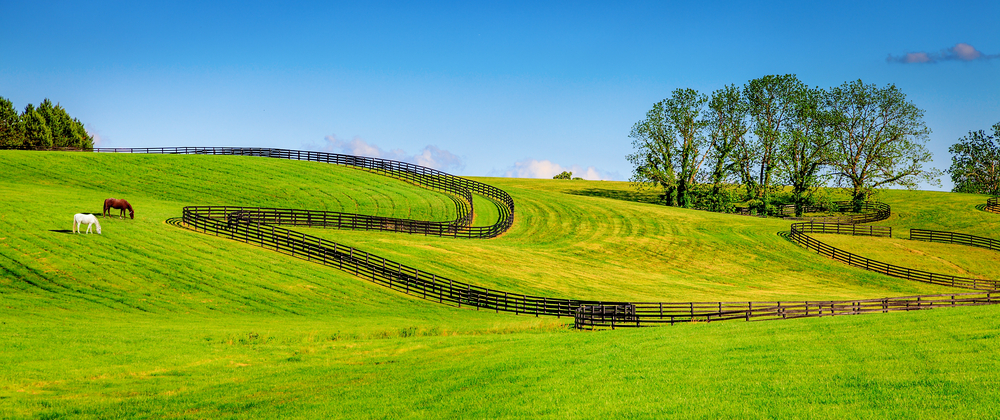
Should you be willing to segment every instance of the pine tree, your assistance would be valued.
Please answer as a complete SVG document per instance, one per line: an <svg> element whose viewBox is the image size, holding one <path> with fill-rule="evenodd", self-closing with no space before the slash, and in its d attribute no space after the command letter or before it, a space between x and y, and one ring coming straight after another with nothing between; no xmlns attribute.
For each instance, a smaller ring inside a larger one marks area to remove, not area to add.
<svg viewBox="0 0 1000 420"><path fill-rule="evenodd" d="M23 142L23 138L21 118L14 107L12 102L0 96L0 146L21 146Z"/></svg>
<svg viewBox="0 0 1000 420"><path fill-rule="evenodd" d="M34 108L32 104L28 104L21 116L24 136L24 145L35 147L52 147L52 134L50 129L47 125L45 119L40 112Z"/></svg>

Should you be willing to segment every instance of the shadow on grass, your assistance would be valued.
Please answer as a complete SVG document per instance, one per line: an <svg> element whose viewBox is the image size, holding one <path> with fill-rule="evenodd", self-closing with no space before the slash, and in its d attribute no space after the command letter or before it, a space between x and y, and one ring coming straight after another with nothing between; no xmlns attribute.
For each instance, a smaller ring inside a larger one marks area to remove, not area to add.
<svg viewBox="0 0 1000 420"><path fill-rule="evenodd" d="M993 214L999 214L986 209L986 205L984 204L977 204L979 205L975 205L975 208L980 211Z"/></svg>
<svg viewBox="0 0 1000 420"><path fill-rule="evenodd" d="M72 230L60 229L56 230L48 230L51 232L68 234L72 234L73 232Z"/></svg>
<svg viewBox="0 0 1000 420"><path fill-rule="evenodd" d="M195 231L192 229L187 225L183 222L183 217L175 217L165 220L164 222L172 226L188 230Z"/></svg>
<svg viewBox="0 0 1000 420"><path fill-rule="evenodd" d="M572 190L564 192L567 194L583 196L607 198L624 201L654 204L664 204L661 198L661 194L655 191L642 191L600 188L586 188L588 189Z"/></svg>

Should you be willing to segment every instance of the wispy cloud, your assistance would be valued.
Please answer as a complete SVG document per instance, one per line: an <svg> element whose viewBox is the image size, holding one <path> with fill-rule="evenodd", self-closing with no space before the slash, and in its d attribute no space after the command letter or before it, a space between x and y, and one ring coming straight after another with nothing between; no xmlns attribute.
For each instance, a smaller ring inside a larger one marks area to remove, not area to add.
<svg viewBox="0 0 1000 420"><path fill-rule="evenodd" d="M400 149L384 150L375 144L371 144L358 137L348 141L337 138L335 134L324 137L325 143L321 145L313 144L304 144L303 147L307 149L362 156L375 157L406 162L429 167L446 172L463 169L464 165L460 157L448 151L432 145L425 146L420 152L411 155Z"/></svg>
<svg viewBox="0 0 1000 420"><path fill-rule="evenodd" d="M614 180L618 178L617 173L611 173L602 171L592 166L584 167L577 165L563 166L548 160L525 159L515 163L511 166L504 170L498 171L493 171L493 175L500 175L505 177L528 178L537 178L550 179L564 171L568 171L573 173L573 177L578 177L589 180Z"/></svg>
<svg viewBox="0 0 1000 420"><path fill-rule="evenodd" d="M85 132L93 138L93 147L101 147L106 145L107 141L104 137L99 134L96 129L92 127L85 127Z"/></svg>
<svg viewBox="0 0 1000 420"><path fill-rule="evenodd" d="M1000 54L995 54L989 55L981 52L971 45L966 43L958 43L953 47L944 49L938 52L913 52L898 56L889 55L886 62L893 63L902 63L906 64L921 63L935 63L943 61L974 61L978 60L983 61L993 59L1000 58Z"/></svg>

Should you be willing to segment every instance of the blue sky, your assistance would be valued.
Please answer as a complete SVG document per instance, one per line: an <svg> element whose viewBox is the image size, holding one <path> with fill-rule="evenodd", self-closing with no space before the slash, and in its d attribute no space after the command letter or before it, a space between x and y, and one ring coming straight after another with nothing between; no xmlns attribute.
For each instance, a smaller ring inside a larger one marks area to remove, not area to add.
<svg viewBox="0 0 1000 420"><path fill-rule="evenodd" d="M653 104L681 86L707 92L768 74L794 73L808 85L827 87L858 79L877 84L896 83L925 114L937 167L944 170L951 162L946 148L970 130L987 129L1000 119L1000 2L783 2L771 2L764 6L720 2L648 3L368 3L362 4L233 2L148 4L144 2L0 2L0 94L20 108L47 98L60 103L100 138L100 146L134 147L196 145L258 146L353 151L429 164L460 175L550 176L551 171L569 168L590 178L627 179L631 169L624 156L631 152L628 130ZM981 57L952 54L958 44L970 45Z"/></svg>

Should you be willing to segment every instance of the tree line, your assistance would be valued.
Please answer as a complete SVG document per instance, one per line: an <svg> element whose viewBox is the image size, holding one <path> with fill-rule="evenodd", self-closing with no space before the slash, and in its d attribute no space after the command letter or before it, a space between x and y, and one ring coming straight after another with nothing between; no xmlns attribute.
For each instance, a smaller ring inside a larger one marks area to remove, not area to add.
<svg viewBox="0 0 1000 420"><path fill-rule="evenodd" d="M66 147L93 148L93 137L87 133L82 122L69 116L65 109L58 104L54 104L48 99L43 100L37 108L30 104L19 114L14 107L13 103L5 98L0 97L0 146L13 147Z"/></svg>
<svg viewBox="0 0 1000 420"><path fill-rule="evenodd" d="M986 194L1000 196L1000 122L992 126L993 133L989 135L983 130L971 131L948 149L952 154L952 164L948 171L954 184L953 192L960 192Z"/></svg>
<svg viewBox="0 0 1000 420"><path fill-rule="evenodd" d="M912 188L922 181L936 183L940 172L922 167L933 157L925 146L930 132L923 121L923 111L906 99L906 95L894 85L879 86L854 80L832 88L809 87L791 74L766 76L752 80L741 86L728 85L707 95L689 88L676 88L669 97L654 104L643 119L633 126L630 133L634 150L627 158L634 165L631 181L641 188L657 186L663 190L661 197L666 204L728 212L735 210L736 204L745 203L754 214L776 214L780 205L793 204L797 216L820 199L816 193L821 186L834 185L845 188L858 209L879 188L896 185Z"/></svg>

